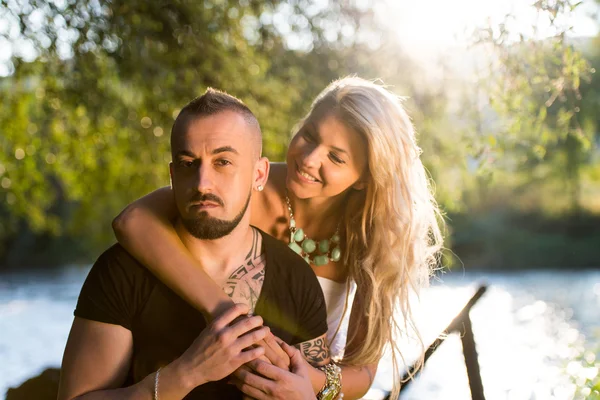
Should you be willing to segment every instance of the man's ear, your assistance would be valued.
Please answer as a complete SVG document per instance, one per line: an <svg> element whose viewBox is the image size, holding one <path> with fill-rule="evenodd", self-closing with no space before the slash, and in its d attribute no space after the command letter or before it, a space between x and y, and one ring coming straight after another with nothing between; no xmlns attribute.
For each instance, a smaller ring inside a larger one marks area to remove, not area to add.
<svg viewBox="0 0 600 400"><path fill-rule="evenodd" d="M266 185L269 175L270 167L270 163L267 157L262 157L256 161L254 170L253 189L258 191L262 191Z"/></svg>

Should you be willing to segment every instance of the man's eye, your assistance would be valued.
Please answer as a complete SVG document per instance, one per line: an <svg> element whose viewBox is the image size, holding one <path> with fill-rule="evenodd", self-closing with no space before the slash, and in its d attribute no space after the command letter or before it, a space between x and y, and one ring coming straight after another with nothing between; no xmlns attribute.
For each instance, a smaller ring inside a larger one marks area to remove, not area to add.
<svg viewBox="0 0 600 400"><path fill-rule="evenodd" d="M188 168L192 167L194 164L194 162L189 160L181 160L179 163L180 166Z"/></svg>
<svg viewBox="0 0 600 400"><path fill-rule="evenodd" d="M216 161L215 164L219 166L224 166L229 165L232 163L228 160L224 159L220 159Z"/></svg>

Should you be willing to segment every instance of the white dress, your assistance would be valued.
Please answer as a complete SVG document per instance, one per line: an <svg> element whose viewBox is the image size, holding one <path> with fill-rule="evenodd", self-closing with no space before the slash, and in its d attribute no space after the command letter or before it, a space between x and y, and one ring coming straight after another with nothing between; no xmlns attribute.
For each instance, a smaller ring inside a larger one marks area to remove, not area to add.
<svg viewBox="0 0 600 400"><path fill-rule="evenodd" d="M327 313L327 319L328 329L327 336L330 352L333 359L342 359L347 339L348 327L353 300L356 292L356 284L353 280L347 283L341 283L325 278L317 277L325 298ZM350 285L350 289L348 297L348 304L345 314L344 309L346 298L348 284Z"/></svg>

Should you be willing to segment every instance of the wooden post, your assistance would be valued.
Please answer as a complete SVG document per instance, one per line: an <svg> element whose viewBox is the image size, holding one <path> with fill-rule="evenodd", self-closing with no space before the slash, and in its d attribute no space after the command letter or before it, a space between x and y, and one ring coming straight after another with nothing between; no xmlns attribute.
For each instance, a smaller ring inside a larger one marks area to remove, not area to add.
<svg viewBox="0 0 600 400"><path fill-rule="evenodd" d="M471 320L467 314L465 319L463 321L463 330L461 338L463 349L463 353L465 361L469 383L471 394L473 400L485 400L478 359L478 355L476 349Z"/></svg>
<svg viewBox="0 0 600 400"><path fill-rule="evenodd" d="M443 342L448 334L455 332L460 333L463 349L463 353L465 360L471 393L473 400L485 400L478 359L472 327L471 321L469 315L470 310L487 290L487 286L481 285L476 292L448 326L428 348L424 353L424 364ZM403 383L400 392L404 391L412 381L411 375L415 376L420 372L415 365L412 365L401 379ZM390 393L383 400L391 400Z"/></svg>

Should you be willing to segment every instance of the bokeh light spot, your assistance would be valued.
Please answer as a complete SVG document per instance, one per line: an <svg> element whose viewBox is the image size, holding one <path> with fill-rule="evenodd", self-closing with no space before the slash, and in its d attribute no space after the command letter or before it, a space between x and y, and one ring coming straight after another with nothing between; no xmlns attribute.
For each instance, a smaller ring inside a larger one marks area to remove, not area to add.
<svg viewBox="0 0 600 400"><path fill-rule="evenodd" d="M260 69L258 65L254 64L251 64L248 69L251 75L258 75L260 73Z"/></svg>
<svg viewBox="0 0 600 400"><path fill-rule="evenodd" d="M56 162L56 156L52 153L48 153L45 158L45 159L48 164L52 164Z"/></svg>
<svg viewBox="0 0 600 400"><path fill-rule="evenodd" d="M143 128L149 128L152 124L152 120L148 117L146 116L141 119L140 123Z"/></svg>

